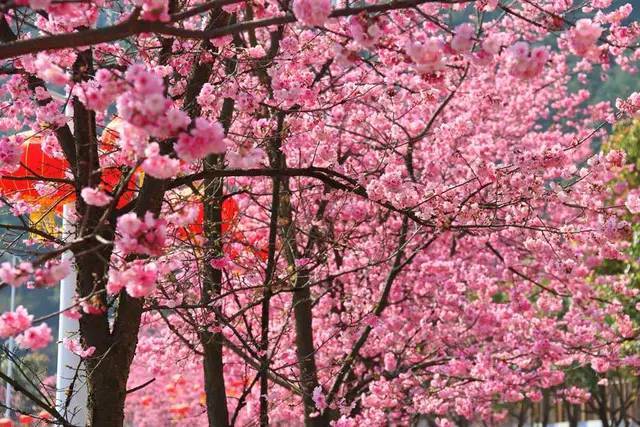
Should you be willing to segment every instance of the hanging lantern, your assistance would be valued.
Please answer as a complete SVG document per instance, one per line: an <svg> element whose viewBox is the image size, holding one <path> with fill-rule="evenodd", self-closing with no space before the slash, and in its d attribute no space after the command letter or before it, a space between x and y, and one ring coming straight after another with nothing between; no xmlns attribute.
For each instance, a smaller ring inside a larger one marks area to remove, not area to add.
<svg viewBox="0 0 640 427"><path fill-rule="evenodd" d="M67 177L66 173L70 169L66 159L47 153L43 146L44 140L41 134L28 130L17 135L24 140L19 169L10 174L2 176L0 180L0 193L6 197L18 197L22 200L30 203L35 207L29 215L32 226L51 235L58 235L55 220L56 211L60 212L64 204L72 201L75 195L74 187L70 183L61 182Z"/></svg>
<svg viewBox="0 0 640 427"><path fill-rule="evenodd" d="M66 178L66 173L69 169L67 161L63 158L55 157L45 152L43 148L43 139L41 135L31 131L19 133L18 136L24 139L23 146L23 151L20 161L20 166L15 172L4 176L0 180L0 192L5 196L9 197L17 195L23 200L31 202L36 202L46 205L59 204L74 193L73 185L58 181ZM48 182L51 189L40 194L37 190L37 186Z"/></svg>
<svg viewBox="0 0 640 427"><path fill-rule="evenodd" d="M231 197L227 197L222 201L221 212L221 230L222 234L226 234L230 233L238 222L239 214L239 207L236 201ZM256 239L249 239L240 231L236 231L231 234L230 243L240 243L246 250L252 253L263 261L267 260L268 250L264 247L260 247ZM199 234L203 232L204 212L204 207L202 203L198 203L198 218L196 222L188 227L189 232L193 234ZM229 245L222 250L232 259L236 259L240 256L239 252Z"/></svg>
<svg viewBox="0 0 640 427"><path fill-rule="evenodd" d="M239 211L239 207L236 201L231 197L227 197L222 201L221 212L221 220L222 218L221 228L222 234L226 234L238 218ZM198 203L198 217L197 221L189 226L189 231L194 234L199 234L203 232L204 212L204 207L202 203Z"/></svg>
<svg viewBox="0 0 640 427"><path fill-rule="evenodd" d="M221 210L221 233L229 237L229 244L225 244L222 251L232 259L236 259L240 254L231 244L238 243L255 253L262 258L260 251L254 248L254 246L249 244L242 232L237 231L233 231L239 219L239 206L234 198L228 196L223 199ZM196 236L203 233L204 213L204 207L201 201L194 202L198 207L198 215L196 221L186 227L177 230L177 236L182 239L189 239L190 236ZM190 191L186 190L188 194L183 193L181 197L186 197L188 201L191 197Z"/></svg>
<svg viewBox="0 0 640 427"><path fill-rule="evenodd" d="M44 140L41 134L32 131L28 131L17 134L23 139L23 151L18 169L10 174L0 177L0 194L8 198L16 196L22 200L33 204L35 208L29 215L31 223L34 227L51 235L58 236L59 232L55 219L56 213L61 214L64 205L75 201L76 195L74 185L61 181L67 178L69 165L66 159L54 156L48 153L43 146ZM101 188L109 192L114 192L122 177L122 171L116 167L107 167L102 170ZM142 175L142 171L136 171L132 176L125 190L118 201L117 208L121 208L134 199L139 187L139 182ZM120 134L115 134L116 139Z"/></svg>

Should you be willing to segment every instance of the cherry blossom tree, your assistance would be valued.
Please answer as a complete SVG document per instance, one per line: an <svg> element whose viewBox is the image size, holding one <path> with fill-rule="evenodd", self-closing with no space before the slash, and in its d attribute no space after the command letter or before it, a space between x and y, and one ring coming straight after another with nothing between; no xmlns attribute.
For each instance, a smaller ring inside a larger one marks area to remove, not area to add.
<svg viewBox="0 0 640 427"><path fill-rule="evenodd" d="M591 102L588 90L569 91L570 83L584 84L587 73L599 71L604 79L613 65L634 74L640 26L629 20L632 4L607 0L566 1L430 0L357 1L301 0L169 0L115 1L25 0L4 2L0 22L0 72L3 76L0 157L4 207L21 221L3 225L6 251L16 251L18 243L30 245L32 256L20 263L0 266L1 286L53 287L74 268L78 271L76 304L62 315L80 319L79 334L64 343L83 358L89 393L90 426L148 425L405 425L421 416L441 427L478 419L495 425L508 416L504 404L540 400L551 387L572 402L584 400L586 391L565 381L567 368L591 367L599 376L620 368L636 370L640 359L624 350L638 332L625 304L609 292L609 288L633 297L638 289L621 282L602 284L593 271L607 261L626 259L631 222L640 211L640 198L632 194L625 203L612 202L608 188L626 168L623 151L593 152L591 147L611 123L640 111L640 94L631 94L614 105ZM39 349L53 341L45 318L33 318L27 306L0 315L0 338L14 336L21 349ZM61 214L76 226L63 236L29 213ZM73 425L51 402L31 396L56 424ZM35 139L49 168L43 172L26 164ZM74 254L73 266L60 256L69 250Z"/></svg>

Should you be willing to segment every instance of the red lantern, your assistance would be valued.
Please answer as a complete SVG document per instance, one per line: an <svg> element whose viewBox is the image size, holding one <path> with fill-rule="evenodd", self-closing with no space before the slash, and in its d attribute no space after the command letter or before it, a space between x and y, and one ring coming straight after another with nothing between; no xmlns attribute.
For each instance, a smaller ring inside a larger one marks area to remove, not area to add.
<svg viewBox="0 0 640 427"><path fill-rule="evenodd" d="M237 222L239 214L239 207L236 201L231 197L227 197L222 201L221 214L221 230L223 234L228 234ZM178 237L185 239L189 235L195 235L203 233L204 210L203 203L198 203L198 218L195 223L191 224L185 229L178 230ZM247 241L243 233L236 231L230 237L231 243L239 243L248 248L263 260L267 258L263 256L263 251L257 249ZM227 246L222 249L230 258L235 259L240 255L237 251Z"/></svg>
<svg viewBox="0 0 640 427"><path fill-rule="evenodd" d="M20 416L19 414L18 420L21 424L27 426L32 424L35 420L32 416L25 414L21 414Z"/></svg>
<svg viewBox="0 0 640 427"><path fill-rule="evenodd" d="M116 206L117 208L121 208L131 201L133 200L139 189L143 174L140 170L136 170L131 177L125 190L120 197ZM102 169L102 188L112 193L115 192L116 188L120 183L122 176L120 169L115 167Z"/></svg>
<svg viewBox="0 0 640 427"><path fill-rule="evenodd" d="M239 212L239 207L236 201L232 197L228 197L223 200L221 208L221 215L222 219L221 230L223 234L227 233L228 231L237 219ZM199 234L203 232L204 210L204 206L200 203L198 207L199 210L197 222L189 226L189 231L194 234Z"/></svg>
<svg viewBox="0 0 640 427"><path fill-rule="evenodd" d="M0 193L8 197L16 195L24 201L36 202L50 210L50 206L55 206L57 211L60 212L64 204L75 201L75 191L73 186L67 183L55 182L57 180L65 179L69 166L66 159L52 156L46 153L42 148L43 138L34 132L24 132L18 135L24 138L24 148L20 166L15 172L3 176L0 180ZM109 167L102 170L102 188L107 191L113 192L120 181L122 174L119 168ZM119 200L117 207L121 208L134 198L138 188L137 184L142 176L141 171L135 171L125 191ZM36 191L36 184L45 183L50 180L54 189L49 193L42 195Z"/></svg>
<svg viewBox="0 0 640 427"><path fill-rule="evenodd" d="M22 200L36 202L49 206L56 204L61 204L74 193L73 187L69 184L54 181L66 178L66 172L69 168L66 160L49 155L42 148L43 137L33 132L24 132L18 135L24 138L23 149L20 167L13 173L3 176L0 180L0 192L6 196L18 195ZM42 195L36 191L36 184L47 183L48 179L53 189L49 193Z"/></svg>
<svg viewBox="0 0 640 427"><path fill-rule="evenodd" d="M47 411L43 410L39 412L37 416L39 419L49 421L53 420L53 417Z"/></svg>
<svg viewBox="0 0 640 427"><path fill-rule="evenodd" d="M8 418L3 418L1 419L0 420L0 427L13 427L14 425L12 420Z"/></svg>
<svg viewBox="0 0 640 427"><path fill-rule="evenodd" d="M228 233L238 220L239 211L239 207L236 201L230 197L226 197L222 204L221 215L222 219L221 230L223 234ZM269 250L265 247L259 247L258 243L256 238L252 239L247 239L245 235L241 232L234 232L230 239L232 243L239 243L263 261L267 259ZM203 205L199 203L199 212L197 222L189 226L189 231L194 234L198 234L202 233L203 229L204 212ZM240 254L232 248L225 248L224 251L229 257L233 259L237 258Z"/></svg>

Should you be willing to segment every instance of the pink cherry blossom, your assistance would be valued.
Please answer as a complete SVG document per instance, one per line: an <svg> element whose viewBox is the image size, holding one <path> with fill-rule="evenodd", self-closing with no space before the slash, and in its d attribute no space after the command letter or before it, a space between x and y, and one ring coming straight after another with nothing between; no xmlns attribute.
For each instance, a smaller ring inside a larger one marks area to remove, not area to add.
<svg viewBox="0 0 640 427"><path fill-rule="evenodd" d="M138 218L135 213L128 213L118 218L117 226L116 230L120 235L116 242L116 248L124 254L130 254L134 253L152 255L158 255L162 253L166 240L166 221L162 219L157 219L148 211L142 220Z"/></svg>
<svg viewBox="0 0 640 427"><path fill-rule="evenodd" d="M327 408L327 405L325 396L321 386L317 386L313 391L313 400L315 404L317 409L320 411L322 411Z"/></svg>
<svg viewBox="0 0 640 427"><path fill-rule="evenodd" d="M331 0L294 0L292 3L292 9L297 19L304 24L308 26L322 26L328 18L331 12Z"/></svg>
<svg viewBox="0 0 640 427"><path fill-rule="evenodd" d="M109 204L114 198L103 191L95 188L86 187L81 190L81 196L87 204L92 206L103 207Z"/></svg>
<svg viewBox="0 0 640 427"><path fill-rule="evenodd" d="M465 23L460 25L455 28L455 34L452 39L451 43L451 47L456 51L460 53L464 53L470 51L474 43L473 38L475 34L474 27L469 23Z"/></svg>
<svg viewBox="0 0 640 427"><path fill-rule="evenodd" d="M0 265L0 280L4 283L6 283L13 287L18 287L22 285L27 281L34 270L32 264L28 262L22 262L15 266L7 262L5 262Z"/></svg>
<svg viewBox="0 0 640 427"><path fill-rule="evenodd" d="M616 99L616 107L623 112L633 117L637 116L637 115L640 110L640 92L633 92L626 100L620 99Z"/></svg>
<svg viewBox="0 0 640 427"><path fill-rule="evenodd" d="M597 23L594 23L591 19L585 18L577 20L574 28L569 31L569 43L573 52L578 55L585 56L591 52L596 48L596 44L603 31L601 26Z"/></svg>
<svg viewBox="0 0 640 427"><path fill-rule="evenodd" d="M640 213L640 195L636 192L629 194L626 199L625 205L630 212L636 214Z"/></svg>
<svg viewBox="0 0 640 427"><path fill-rule="evenodd" d="M157 282L158 276L157 266L153 263L143 264L145 265L135 264L126 274L130 277L126 286L127 293L133 297L143 297L149 295L155 288Z"/></svg>
<svg viewBox="0 0 640 427"><path fill-rule="evenodd" d="M143 162L141 166L144 172L158 179L166 179L174 177L177 175L180 169L180 162L178 159L174 159L166 155L159 154L159 147L157 143L151 143L145 151L146 158Z"/></svg>
<svg viewBox="0 0 640 427"><path fill-rule="evenodd" d="M407 45L406 49L407 53L416 64L419 71L430 73L443 69L445 65L444 60L444 42L438 38L430 38L422 42L412 42Z"/></svg>
<svg viewBox="0 0 640 427"><path fill-rule="evenodd" d="M397 365L397 361L395 356L391 353L386 353L384 357L384 366L385 370L389 371L393 371L396 369Z"/></svg>
<svg viewBox="0 0 640 427"><path fill-rule="evenodd" d="M539 75L542 71L549 57L548 50L544 47L536 47L530 50L529 45L525 42L517 42L508 49L509 59L509 70L512 75L519 78L530 79Z"/></svg>
<svg viewBox="0 0 640 427"><path fill-rule="evenodd" d="M170 17L168 13L169 8L167 0L136 0L135 2L138 6L142 6L142 13L141 17L146 20L153 21L159 21L164 22L169 21Z"/></svg>
<svg viewBox="0 0 640 427"><path fill-rule="evenodd" d="M16 137L12 138L2 137L0 140L0 172L5 173L9 173L13 172L19 168L23 150L22 146L23 140L21 137Z"/></svg>
<svg viewBox="0 0 640 427"><path fill-rule="evenodd" d="M56 285L71 273L72 269L71 263L68 260L65 259L61 260L50 260L46 262L43 268L38 268L34 274L34 282L37 287L48 287Z"/></svg>
<svg viewBox="0 0 640 427"><path fill-rule="evenodd" d="M148 296L156 287L158 278L158 266L154 263L145 263L139 260L134 262L125 269L121 271L111 270L109 276L109 280L107 289L110 294L118 294L124 287L130 296L137 298Z"/></svg>
<svg viewBox="0 0 640 427"><path fill-rule="evenodd" d="M13 312L6 312L0 315L0 338L6 338L14 336L29 328L34 317L28 313L27 309L22 306L18 306Z"/></svg>
<svg viewBox="0 0 640 427"><path fill-rule="evenodd" d="M45 81L52 84L63 86L69 82L70 76L60 67L52 62L50 57L47 54L39 53L34 63L38 75ZM44 3L37 9L46 9L48 5Z"/></svg>
<svg viewBox="0 0 640 427"><path fill-rule="evenodd" d="M368 48L373 46L377 42L381 35L381 30L378 24L369 20L368 17L361 15L354 15L349 18L347 22L348 24L348 29L355 42L361 46Z"/></svg>
<svg viewBox="0 0 640 427"><path fill-rule="evenodd" d="M238 152L230 151L226 153L226 159L230 168L249 169L259 167L266 157L264 151L259 148L245 149L247 148L240 148Z"/></svg>
<svg viewBox="0 0 640 427"><path fill-rule="evenodd" d="M82 358L90 357L95 353L96 347L89 347L85 350L82 346L78 340L74 339L66 338L66 336L63 340L63 344L65 348Z"/></svg>
<svg viewBox="0 0 640 427"><path fill-rule="evenodd" d="M226 144L224 136L224 130L221 124L216 122L210 122L202 118L198 118L195 122L195 127L188 133L181 133L175 146L176 152L181 159L189 162L203 158L210 154L223 154L226 150Z"/></svg>
<svg viewBox="0 0 640 427"><path fill-rule="evenodd" d="M52 340L51 328L45 323L43 323L38 326L28 328L23 333L16 337L16 341L22 349L38 350L47 347Z"/></svg>

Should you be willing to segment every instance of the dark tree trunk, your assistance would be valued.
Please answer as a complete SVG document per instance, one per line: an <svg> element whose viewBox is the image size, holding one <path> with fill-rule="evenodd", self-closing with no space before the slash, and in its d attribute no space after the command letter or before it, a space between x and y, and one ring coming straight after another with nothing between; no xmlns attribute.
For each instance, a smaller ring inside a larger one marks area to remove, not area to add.
<svg viewBox="0 0 640 427"><path fill-rule="evenodd" d="M293 300L295 321L297 356L300 373L300 381L303 392L303 399L305 414L305 425L309 427L321 427L329 425L328 414L326 411L322 414L315 417L311 417L312 412L318 412L313 401L313 391L318 385L317 374L317 370L315 362L315 349L313 340L312 313L312 307L311 294L308 286L309 282L308 272L304 271L298 277L293 295Z"/></svg>
<svg viewBox="0 0 640 427"><path fill-rule="evenodd" d="M229 423L229 418L223 368L223 346L221 332L211 332L205 327L200 333L200 339L203 350L204 379L208 420L210 427L227 427ZM208 241L210 251L216 256L223 256L221 241L221 229L222 217L221 212L223 179L205 179L204 233ZM214 268L207 262L204 268L202 303L209 305L221 293L222 271ZM205 162L205 169L217 167L222 164L222 159L212 156ZM219 326L216 321L215 326Z"/></svg>
<svg viewBox="0 0 640 427"><path fill-rule="evenodd" d="M518 427L524 427L527 422L527 415L530 405L528 401L524 400L520 406L520 410L518 414Z"/></svg>
<svg viewBox="0 0 640 427"><path fill-rule="evenodd" d="M308 269L298 267L295 261L300 258L292 209L290 204L291 196L289 184L289 179L285 177L282 181L282 193L280 211L281 234L283 239L289 268L297 270L295 278L292 300L295 324L297 361L300 374L300 385L304 407L305 427L324 427L329 425L329 414L326 409L321 415L313 399L313 390L318 387L317 370L315 359L315 349L313 337L313 318L311 292L309 286L310 278ZM310 238L304 255L309 257L318 235L315 225L309 233ZM273 162L272 167L286 167L286 160L280 152L278 162ZM322 205L319 210L320 216L324 210Z"/></svg>
<svg viewBox="0 0 640 427"><path fill-rule="evenodd" d="M78 273L77 292L83 298L91 297L90 303L104 310L103 314L86 314L79 320L81 337L85 347L94 346L96 350L93 356L86 360L88 396L88 425L95 427L118 427L124 424L124 406L129 369L135 352L142 308L142 300L131 298L125 293L121 294L118 301L117 314L112 332L109 323L105 287L112 247L99 242L94 236L99 235L105 240L113 240L114 234L113 225L99 224L105 209L86 205L78 193L85 187L97 187L101 180L95 118L95 113L86 109L75 96L72 101L74 110L73 118L74 124L75 160L74 171L76 175L76 208L79 215L79 222L76 226L76 236L85 238L85 243L74 250ZM75 81L87 80L93 72L92 49L79 54L73 67Z"/></svg>
<svg viewBox="0 0 640 427"><path fill-rule="evenodd" d="M608 413L609 409L608 400L608 396L606 387L602 386L598 386L598 393L600 397L598 400L598 416L601 422L603 427L608 427L610 426Z"/></svg>
<svg viewBox="0 0 640 427"><path fill-rule="evenodd" d="M547 427L549 424L550 412L551 408L549 392L547 390L543 390L543 398L541 407L542 417L541 424L542 422L542 427Z"/></svg>
<svg viewBox="0 0 640 427"><path fill-rule="evenodd" d="M126 319L122 318L118 330L114 329L113 336L117 337L117 343L113 338L105 341L110 344L100 355L87 360L86 366L89 374L88 379L88 392L89 425L93 427L111 427L122 426L124 422L124 409L126 394L127 381L137 342L137 335L140 325L140 319L142 311L142 300L132 298L125 294L120 295L119 304L127 306L126 313ZM81 320L81 330L90 331L96 327L91 320L87 321L82 320L95 316L84 316Z"/></svg>
<svg viewBox="0 0 640 427"><path fill-rule="evenodd" d="M229 427L229 417L224 375L223 350L223 338L220 332L210 332L208 328L204 328L200 333L200 340L203 350L204 380L208 421L209 427ZM224 256L221 243L222 227L223 178L204 178L204 207L203 226L204 234L208 242L210 253L216 256ZM223 276L221 270L213 269L207 261L204 267L202 298L203 304L209 305L220 294ZM193 90L187 93L187 98L193 102L203 86L208 80L212 71L211 65L198 65L194 71ZM227 97L224 101L220 118L226 133L230 126L235 102ZM204 171L219 169L224 167L224 158L220 156L209 156L204 163ZM212 12L211 26L219 24L221 20L228 20L228 15L219 9ZM193 103L191 114L195 116L199 114L197 103ZM215 326L220 326L216 321Z"/></svg>
<svg viewBox="0 0 640 427"><path fill-rule="evenodd" d="M570 427L578 427L580 415L580 406L576 405L573 405L566 401L564 403L565 409L567 413L567 419Z"/></svg>

